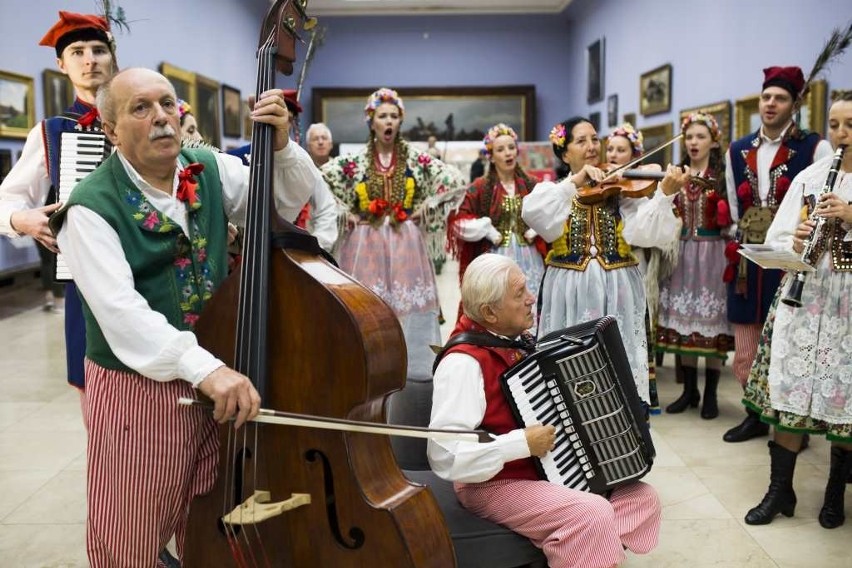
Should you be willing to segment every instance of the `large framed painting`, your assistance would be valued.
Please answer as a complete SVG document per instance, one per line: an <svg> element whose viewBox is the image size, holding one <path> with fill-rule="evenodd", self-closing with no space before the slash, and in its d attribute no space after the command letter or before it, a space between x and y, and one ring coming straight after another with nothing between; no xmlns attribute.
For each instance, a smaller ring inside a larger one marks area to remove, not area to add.
<svg viewBox="0 0 852 568"><path fill-rule="evenodd" d="M197 74L196 79L196 103L193 108L199 131L205 141L217 147L221 147L220 126L222 122L220 108L220 83Z"/></svg>
<svg viewBox="0 0 852 568"><path fill-rule="evenodd" d="M827 95L828 89L826 80L818 80L811 83L810 88L802 101L799 124L804 128L819 133L823 138L826 134L827 110Z"/></svg>
<svg viewBox="0 0 852 568"><path fill-rule="evenodd" d="M11 138L26 138L29 132L35 125L34 96L34 81L32 77L4 71L0 71L0 137Z"/></svg>
<svg viewBox="0 0 852 568"><path fill-rule="evenodd" d="M671 122L652 126L646 126L641 128L644 138L644 145L646 152L653 149L670 140L673 136L673 124ZM664 170L672 161L672 150L673 144L645 158L641 164L659 164Z"/></svg>
<svg viewBox="0 0 852 568"><path fill-rule="evenodd" d="M719 126L720 132L720 143L723 154L730 143L731 123L731 105L730 101L721 101L715 103L684 109L680 111L680 124L682 124L684 119L692 113L699 112L712 115L716 120Z"/></svg>
<svg viewBox="0 0 852 568"><path fill-rule="evenodd" d="M600 38L587 47L587 102L590 104L602 101L604 97L605 50L605 38Z"/></svg>
<svg viewBox="0 0 852 568"><path fill-rule="evenodd" d="M73 86L67 76L58 71L50 69L45 69L42 74L45 118L57 116L61 114L67 108L73 104L75 96Z"/></svg>
<svg viewBox="0 0 852 568"><path fill-rule="evenodd" d="M234 137L238 138L242 136L242 115L241 111L242 107L241 94L239 90L233 87L223 84L222 87L222 95L223 135L227 137Z"/></svg>
<svg viewBox="0 0 852 568"><path fill-rule="evenodd" d="M174 87L177 95L181 99L189 103L194 109L196 100L195 83L196 85L196 73L185 70L165 62L162 62L159 67L160 73L167 77Z"/></svg>
<svg viewBox="0 0 852 568"><path fill-rule="evenodd" d="M396 89L405 104L405 116L401 130L404 138L411 141L425 141L432 135L440 141L482 140L489 127L502 121L512 127L522 141L535 140L535 87L531 85L489 87L404 87ZM367 98L377 88L333 88L317 87L312 90L312 122L325 122L332 132L335 143L363 143L367 140L369 131L364 121L364 108Z"/></svg>
<svg viewBox="0 0 852 568"><path fill-rule="evenodd" d="M734 138L738 139L752 132L754 132L761 126L761 122L759 114L759 104L760 94L758 94L736 100L734 105L735 109L735 121Z"/></svg>
<svg viewBox="0 0 852 568"><path fill-rule="evenodd" d="M640 113L645 116L663 113L670 111L671 107L672 67L670 64L665 64L641 75L639 91L640 95Z"/></svg>

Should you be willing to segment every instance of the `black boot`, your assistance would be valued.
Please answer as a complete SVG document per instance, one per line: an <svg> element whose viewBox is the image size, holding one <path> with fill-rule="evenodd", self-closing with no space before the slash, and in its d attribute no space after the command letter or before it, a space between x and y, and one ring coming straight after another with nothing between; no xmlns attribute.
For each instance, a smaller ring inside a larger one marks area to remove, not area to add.
<svg viewBox="0 0 852 568"><path fill-rule="evenodd" d="M681 357L678 353L675 356L675 379L677 384L683 384L684 380L683 373L683 368L681 362Z"/></svg>
<svg viewBox="0 0 852 568"><path fill-rule="evenodd" d="M655 363L656 367L662 367L663 365L664 358L665 352L661 351L656 351L655 356Z"/></svg>
<svg viewBox="0 0 852 568"><path fill-rule="evenodd" d="M724 441L733 443L746 441L756 437L768 435L769 429L769 425L760 421L758 413L747 407L746 410L747 416L740 424L728 430L723 436Z"/></svg>
<svg viewBox="0 0 852 568"><path fill-rule="evenodd" d="M797 501L792 482L796 459L798 454L770 441L769 446L771 460L770 483L768 490L759 505L749 510L745 518L746 525L762 525L771 523L775 516L780 513L788 517L793 516Z"/></svg>
<svg viewBox="0 0 852 568"><path fill-rule="evenodd" d="M687 407L697 407L700 399L700 393L697 388L697 368L693 367L682 367L684 382L683 392L678 399L669 405L665 409L667 413L681 413L685 411Z"/></svg>
<svg viewBox="0 0 852 568"><path fill-rule="evenodd" d="M701 409L701 417L704 419L714 419L719 415L717 399L717 388L720 375L720 370L708 368L705 371L705 387L703 395L703 403Z"/></svg>
<svg viewBox="0 0 852 568"><path fill-rule="evenodd" d="M844 504L845 485L852 468L852 451L846 451L839 447L832 445L831 450L830 472L828 482L826 487L823 506L819 514L819 523L823 528L832 529L843 525L845 521Z"/></svg>

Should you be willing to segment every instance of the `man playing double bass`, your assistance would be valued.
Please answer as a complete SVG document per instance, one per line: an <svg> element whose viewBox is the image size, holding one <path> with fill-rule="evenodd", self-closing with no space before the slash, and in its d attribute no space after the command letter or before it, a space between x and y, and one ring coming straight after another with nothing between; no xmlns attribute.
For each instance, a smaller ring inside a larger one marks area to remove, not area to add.
<svg viewBox="0 0 852 568"><path fill-rule="evenodd" d="M97 100L106 134L117 150L98 170L81 182L51 223L83 297L87 334L85 419L88 425L87 470L87 550L91 566L151 566L173 534L181 557L190 501L211 489L217 472L218 434L215 421L235 420L237 428L257 414L261 398L248 378L233 370L198 345L193 329L201 310L226 275L227 218L243 224L250 171L237 158L200 149L181 150L179 115L174 88L165 77L151 70L134 68L122 71L100 89ZM274 127L275 208L282 217L293 220L318 184L323 183L308 154L288 138L289 118L281 90L261 92L251 119ZM178 397L193 397L196 388L216 404L213 416L201 410L177 407Z"/></svg>

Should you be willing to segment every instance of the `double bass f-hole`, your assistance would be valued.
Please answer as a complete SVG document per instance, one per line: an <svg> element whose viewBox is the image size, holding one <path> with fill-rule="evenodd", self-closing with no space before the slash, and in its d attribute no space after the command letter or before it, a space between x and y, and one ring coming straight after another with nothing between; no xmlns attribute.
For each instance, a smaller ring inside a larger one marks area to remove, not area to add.
<svg viewBox="0 0 852 568"><path fill-rule="evenodd" d="M354 526L348 530L349 540L345 539L341 530L334 484L334 474L327 457L320 450L310 449L305 454L306 461L320 463L323 472L324 492L324 501L326 505L326 514L329 528L339 544L347 549L354 550L361 548L365 541L365 531L359 527Z"/></svg>

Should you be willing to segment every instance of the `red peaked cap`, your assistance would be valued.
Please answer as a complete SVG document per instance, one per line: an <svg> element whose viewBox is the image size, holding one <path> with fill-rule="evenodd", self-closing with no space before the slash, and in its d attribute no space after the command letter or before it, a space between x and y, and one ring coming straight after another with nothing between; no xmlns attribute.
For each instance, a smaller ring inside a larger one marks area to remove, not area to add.
<svg viewBox="0 0 852 568"><path fill-rule="evenodd" d="M109 23L105 18L95 15L59 11L59 21L52 26L40 41L38 45L55 47L60 58L64 48L75 41L88 40L99 40L109 45Z"/></svg>
<svg viewBox="0 0 852 568"><path fill-rule="evenodd" d="M286 107L295 114L300 114L303 110L296 97L297 91L293 89L283 89L283 93Z"/></svg>
<svg viewBox="0 0 852 568"><path fill-rule="evenodd" d="M765 89L771 86L777 86L789 91L795 100L801 93L803 89L805 81L802 70L796 66L784 67L774 66L763 69L765 78L762 88Z"/></svg>

